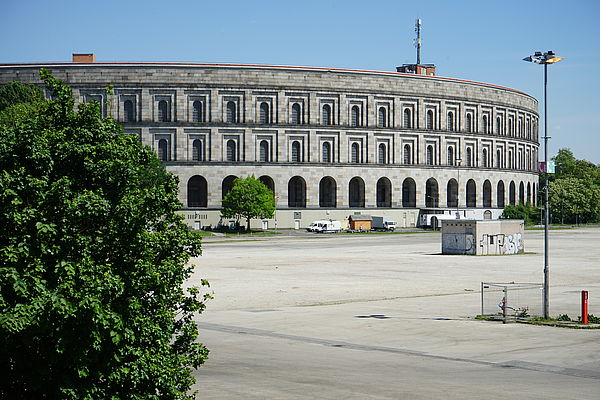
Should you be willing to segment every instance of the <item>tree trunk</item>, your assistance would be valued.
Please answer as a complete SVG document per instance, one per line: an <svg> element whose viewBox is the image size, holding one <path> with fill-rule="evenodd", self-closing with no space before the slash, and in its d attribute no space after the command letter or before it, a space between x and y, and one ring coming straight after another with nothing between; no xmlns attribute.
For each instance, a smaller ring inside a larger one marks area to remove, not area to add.
<svg viewBox="0 0 600 400"><path fill-rule="evenodd" d="M247 233L250 233L250 218L247 218Z"/></svg>

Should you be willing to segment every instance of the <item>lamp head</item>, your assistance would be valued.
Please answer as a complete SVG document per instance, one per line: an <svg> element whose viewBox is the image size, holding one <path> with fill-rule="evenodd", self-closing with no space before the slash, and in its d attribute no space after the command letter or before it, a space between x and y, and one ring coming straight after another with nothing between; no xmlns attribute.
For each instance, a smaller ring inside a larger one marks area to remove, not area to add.
<svg viewBox="0 0 600 400"><path fill-rule="evenodd" d="M545 63L551 64L556 63L564 59L563 57L553 57L546 60L545 59Z"/></svg>

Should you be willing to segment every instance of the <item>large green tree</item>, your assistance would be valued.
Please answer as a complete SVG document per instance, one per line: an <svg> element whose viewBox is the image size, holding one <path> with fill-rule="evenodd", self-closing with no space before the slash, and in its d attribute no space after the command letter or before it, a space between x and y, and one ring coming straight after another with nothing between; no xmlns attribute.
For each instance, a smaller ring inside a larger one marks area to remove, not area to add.
<svg viewBox="0 0 600 400"><path fill-rule="evenodd" d="M560 149L558 153L553 159L556 164L556 173L550 176L550 186L549 197L551 212L555 222L568 223L583 222L583 223L600 221L600 167L586 160L577 159L569 149Z"/></svg>
<svg viewBox="0 0 600 400"><path fill-rule="evenodd" d="M275 211L275 198L273 192L258 179L253 176L236 179L232 188L225 196L222 201L222 208L221 213L224 218L242 218L246 219L247 227L247 231L250 232L250 220L254 218L272 218Z"/></svg>
<svg viewBox="0 0 600 400"><path fill-rule="evenodd" d="M584 180L573 177L565 177L553 180L550 184L550 188L549 197L551 212L557 222L563 223L568 222L572 223L577 222L592 222L597 221L600 216L600 188L594 185L587 184Z"/></svg>
<svg viewBox="0 0 600 400"><path fill-rule="evenodd" d="M27 117L12 119L10 124L0 124L0 293L0 399L192 399L188 392L194 381L191 371L203 363L209 351L197 341L197 328L192 316L204 309L206 297L198 287L184 289L183 284L193 271L188 259L200 254L200 240L189 231L176 212L179 208L176 177L167 172L150 149L141 145L137 137L122 134L120 126L110 118L102 118L97 104L80 105L76 110L70 89L43 70L41 76L54 97L35 110L28 109Z"/></svg>

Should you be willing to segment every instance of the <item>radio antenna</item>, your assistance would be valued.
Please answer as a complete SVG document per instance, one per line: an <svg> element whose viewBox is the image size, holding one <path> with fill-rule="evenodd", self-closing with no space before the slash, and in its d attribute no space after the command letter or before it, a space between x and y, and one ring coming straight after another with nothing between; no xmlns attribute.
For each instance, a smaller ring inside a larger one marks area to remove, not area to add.
<svg viewBox="0 0 600 400"><path fill-rule="evenodd" d="M421 53L420 55L421 49L421 27L422 21L419 17L416 21L415 26L415 31L417 36L415 40L414 41L415 46L417 50L417 57L416 64L419 65L421 64Z"/></svg>

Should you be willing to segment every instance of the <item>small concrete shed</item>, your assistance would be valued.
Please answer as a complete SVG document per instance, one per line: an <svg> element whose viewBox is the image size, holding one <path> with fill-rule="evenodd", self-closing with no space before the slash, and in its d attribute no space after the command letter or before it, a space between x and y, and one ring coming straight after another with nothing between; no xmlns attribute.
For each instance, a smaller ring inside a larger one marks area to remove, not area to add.
<svg viewBox="0 0 600 400"><path fill-rule="evenodd" d="M442 220L442 254L460 254L483 255L515 254L524 252L524 220L514 220L503 219L499 220Z"/></svg>
<svg viewBox="0 0 600 400"><path fill-rule="evenodd" d="M367 231L371 230L372 226L372 217L368 215L349 215L349 229L352 230L363 231Z"/></svg>

